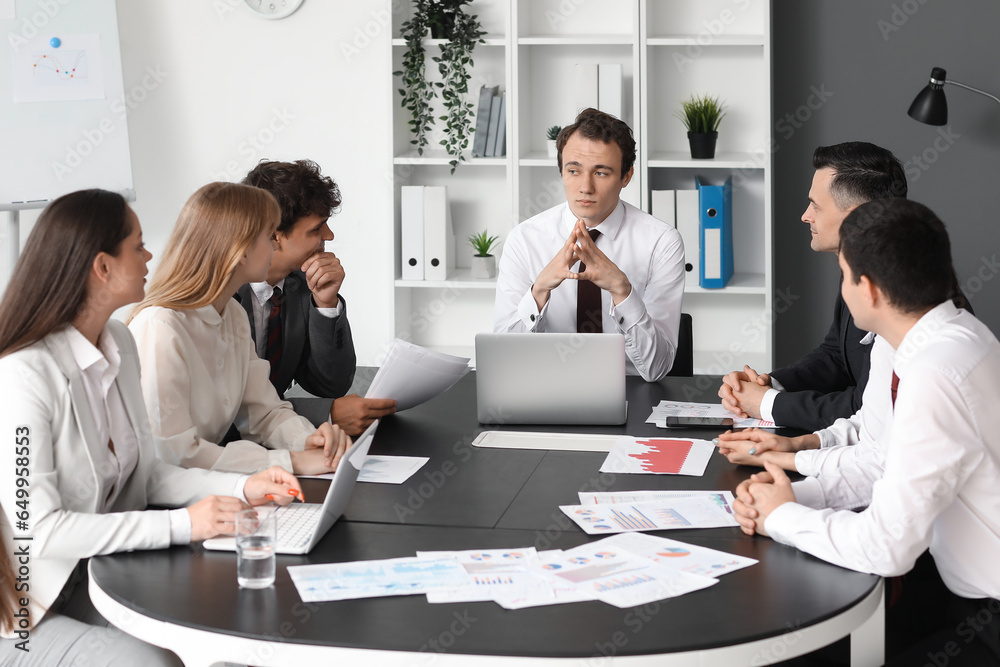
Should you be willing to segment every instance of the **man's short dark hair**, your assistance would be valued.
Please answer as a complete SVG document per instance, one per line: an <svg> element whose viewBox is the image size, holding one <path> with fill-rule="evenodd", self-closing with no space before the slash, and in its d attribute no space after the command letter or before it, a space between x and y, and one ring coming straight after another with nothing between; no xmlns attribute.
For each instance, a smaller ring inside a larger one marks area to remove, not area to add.
<svg viewBox="0 0 1000 667"><path fill-rule="evenodd" d="M593 108L587 108L580 112L573 124L563 128L557 137L558 167L561 175L563 166L562 157L562 152L570 136L578 131L582 137L592 140L600 141L604 143L616 143L622 151L622 161L620 178L624 178L634 164L636 155L635 142L631 128L626 123L611 115Z"/></svg>
<svg viewBox="0 0 1000 667"><path fill-rule="evenodd" d="M840 253L851 270L855 284L864 275L885 294L890 304L904 313L920 313L932 308L954 296L955 278L948 235L943 223L930 209L919 203L900 198L885 198L862 204L847 215L840 228Z"/></svg>
<svg viewBox="0 0 1000 667"><path fill-rule="evenodd" d="M845 210L869 201L890 197L907 197L907 185L902 163L888 150L867 142L847 142L839 144L818 147L813 154L813 169L831 168L835 173L830 185L831 194L838 208Z"/></svg>
<svg viewBox="0 0 1000 667"><path fill-rule="evenodd" d="M281 210L281 221L276 231L287 233L297 221L304 217L315 215L325 219L331 216L340 206L342 202L340 190L332 178L322 175L319 165L310 160L300 160L293 162L266 161L262 161L243 179L242 183L266 190L275 197Z"/></svg>

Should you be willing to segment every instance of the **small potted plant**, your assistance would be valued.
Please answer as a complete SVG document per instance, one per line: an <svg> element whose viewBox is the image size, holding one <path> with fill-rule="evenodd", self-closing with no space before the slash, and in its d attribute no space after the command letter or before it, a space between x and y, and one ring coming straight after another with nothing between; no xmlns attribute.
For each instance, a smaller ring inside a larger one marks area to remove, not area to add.
<svg viewBox="0 0 1000 667"><path fill-rule="evenodd" d="M682 102L681 109L676 114L684 124L687 129L691 155L695 159L709 159L714 158L719 125L725 114L725 108L717 97L703 96L692 96L689 100Z"/></svg>
<svg viewBox="0 0 1000 667"><path fill-rule="evenodd" d="M553 125L546 131L547 141L547 148L548 156L555 159L558 155L557 146L557 140L558 136L561 131L561 126Z"/></svg>
<svg viewBox="0 0 1000 667"><path fill-rule="evenodd" d="M468 242L476 252L471 259L471 278L476 279L489 279L496 276L496 258L491 254L494 244L499 240L499 236L489 236L486 229L482 233L468 237Z"/></svg>

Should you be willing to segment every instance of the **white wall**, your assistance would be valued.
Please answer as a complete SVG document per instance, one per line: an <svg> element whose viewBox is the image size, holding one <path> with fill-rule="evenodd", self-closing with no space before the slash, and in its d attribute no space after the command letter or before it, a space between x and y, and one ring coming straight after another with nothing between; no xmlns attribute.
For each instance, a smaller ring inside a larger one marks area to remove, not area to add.
<svg viewBox="0 0 1000 667"><path fill-rule="evenodd" d="M261 159L313 159L340 184L344 200L341 213L330 220L335 239L327 246L342 259L347 275L344 287L360 365L374 365L391 336L392 244L390 232L392 205L390 182L390 97L389 0L307 0L295 14L278 22L259 18L245 8L243 0L118 0L118 11L126 96L132 95L128 120L136 197L134 205L155 263L183 203L194 190L212 180L238 180ZM22 245L38 215L34 211L22 213Z"/></svg>

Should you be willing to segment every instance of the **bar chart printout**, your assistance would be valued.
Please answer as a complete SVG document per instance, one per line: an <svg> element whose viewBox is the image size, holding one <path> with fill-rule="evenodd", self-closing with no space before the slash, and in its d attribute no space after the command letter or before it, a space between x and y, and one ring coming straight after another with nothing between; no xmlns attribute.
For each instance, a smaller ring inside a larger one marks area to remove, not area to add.
<svg viewBox="0 0 1000 667"><path fill-rule="evenodd" d="M649 438L635 438L628 436L621 436L616 442L614 447L600 468L600 472L632 474L677 474L691 476L702 476L712 455L715 451L715 446L709 441L693 439Z"/></svg>

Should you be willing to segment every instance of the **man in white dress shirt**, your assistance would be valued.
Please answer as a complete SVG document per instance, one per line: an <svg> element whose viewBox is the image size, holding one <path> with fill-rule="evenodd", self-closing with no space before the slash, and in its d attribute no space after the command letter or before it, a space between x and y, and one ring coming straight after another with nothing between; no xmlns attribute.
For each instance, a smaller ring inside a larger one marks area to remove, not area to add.
<svg viewBox="0 0 1000 667"><path fill-rule="evenodd" d="M631 130L625 122L592 108L580 112L574 124L563 128L557 140L558 162L567 201L520 224L507 237L500 262L496 296L494 330L498 332L552 332L619 333L625 337L627 372L653 382L668 374L676 353L684 280L684 248L677 230L619 199L632 177L636 149ZM592 290L594 307L588 310L582 305L586 291Z"/></svg>
<svg viewBox="0 0 1000 667"><path fill-rule="evenodd" d="M820 438L822 450L757 452L767 469L738 486L734 509L745 533L770 536L840 566L889 577L905 574L928 546L944 584L951 593L945 628L897 659L899 664L1000 664L1000 458L1000 414L995 405L1000 392L1000 344L986 326L948 300L953 281L948 235L940 221L923 205L899 199L867 203L848 216L840 230L840 264L843 274L842 295L859 327L877 334L869 379L860 413L808 438ZM741 448L751 445L795 450L800 443L756 437L759 442L726 442L726 447ZM792 485L781 466L813 475Z"/></svg>

